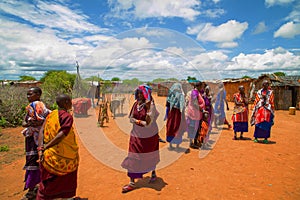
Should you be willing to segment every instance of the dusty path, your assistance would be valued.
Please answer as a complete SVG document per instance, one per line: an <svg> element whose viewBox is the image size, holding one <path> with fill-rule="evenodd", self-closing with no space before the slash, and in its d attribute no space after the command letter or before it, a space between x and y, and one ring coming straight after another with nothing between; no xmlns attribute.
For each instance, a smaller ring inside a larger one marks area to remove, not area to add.
<svg viewBox="0 0 300 200"><path fill-rule="evenodd" d="M276 111L275 124L272 131L270 144L252 143L253 127L245 135L250 140L232 141L232 130L223 129L216 144L210 153L200 160L198 150L192 149L189 154L183 154L175 162L158 170L159 180L153 184L148 184L149 174L146 174L145 179L138 182L138 189L126 194L121 194L121 187L129 181L126 172L114 169L100 161L90 153L89 144L86 149L82 136L88 137L98 133L78 133L80 149L80 161L77 196L91 200L106 199L211 199L271 199L291 200L300 199L300 147L299 134L300 122L299 111L294 115L289 115L287 111ZM12 164L1 164L0 173L0 199L20 199L23 194L23 177L24 171L21 170L24 162L24 157L17 157ZM105 134L101 135L111 141L113 145L126 152L128 141L128 135L121 130L117 124L117 120L111 120L102 130ZM19 134L21 129L6 129L2 130L2 135L10 135L12 138ZM114 162L114 157L110 154L109 149L105 149L105 153ZM93 149L99 149L103 144L95 142ZM164 127L159 134L165 139ZM229 120L232 111L227 112ZM161 143L163 151L166 145ZM22 138L16 138L22 143ZM2 152L0 159L4 158ZM100 137L100 128L98 127ZM162 98L162 102L166 99Z"/></svg>

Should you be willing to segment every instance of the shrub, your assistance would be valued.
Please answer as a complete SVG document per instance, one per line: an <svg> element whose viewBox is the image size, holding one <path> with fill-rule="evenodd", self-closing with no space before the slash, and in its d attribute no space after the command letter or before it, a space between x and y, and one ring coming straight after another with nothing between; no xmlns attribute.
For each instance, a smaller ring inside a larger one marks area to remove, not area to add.
<svg viewBox="0 0 300 200"><path fill-rule="evenodd" d="M28 101L26 97L27 88L24 88L12 86L4 86L0 88L0 126L5 127L13 127L21 125L25 114L25 108L28 103Z"/></svg>

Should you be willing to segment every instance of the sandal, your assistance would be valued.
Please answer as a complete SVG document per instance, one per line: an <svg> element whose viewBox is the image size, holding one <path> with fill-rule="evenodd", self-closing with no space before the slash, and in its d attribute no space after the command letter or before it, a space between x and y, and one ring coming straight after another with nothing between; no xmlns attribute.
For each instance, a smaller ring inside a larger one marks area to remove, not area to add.
<svg viewBox="0 0 300 200"><path fill-rule="evenodd" d="M123 185L122 192L122 193L126 193L131 191L135 189L135 188L132 184L128 184L124 186Z"/></svg>
<svg viewBox="0 0 300 200"><path fill-rule="evenodd" d="M28 191L22 198L22 200L32 200L36 199L36 192L32 191Z"/></svg>
<svg viewBox="0 0 300 200"><path fill-rule="evenodd" d="M155 175L156 176L152 176L149 181L149 183L153 183L157 180L157 176Z"/></svg>

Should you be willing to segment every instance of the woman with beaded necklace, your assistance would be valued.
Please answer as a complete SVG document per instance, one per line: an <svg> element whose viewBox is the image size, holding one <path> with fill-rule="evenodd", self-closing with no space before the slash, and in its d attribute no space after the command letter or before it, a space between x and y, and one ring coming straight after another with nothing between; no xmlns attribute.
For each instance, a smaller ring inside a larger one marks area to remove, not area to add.
<svg viewBox="0 0 300 200"><path fill-rule="evenodd" d="M143 174L153 171L149 182L154 182L157 178L155 170L157 165L160 161L159 152L159 142L158 127L156 121L159 114L155 106L154 101L151 95L151 87L144 85L140 85L135 92L135 98L136 100L133 106L129 115L130 121L133 125L130 135L128 155L124 160L121 165L123 168L127 169L130 180L129 184L125 185L122 189L122 193L126 193L135 189L135 179L143 178Z"/></svg>

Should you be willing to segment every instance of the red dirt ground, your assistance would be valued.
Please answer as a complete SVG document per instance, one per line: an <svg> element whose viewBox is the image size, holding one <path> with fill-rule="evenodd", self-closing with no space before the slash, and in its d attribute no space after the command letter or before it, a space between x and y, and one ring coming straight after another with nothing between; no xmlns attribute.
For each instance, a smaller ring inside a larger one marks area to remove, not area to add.
<svg viewBox="0 0 300 200"><path fill-rule="evenodd" d="M211 152L204 159L199 159L197 150L191 149L191 153L185 154L172 164L157 171L159 178L156 183L148 184L150 174L146 174L145 178L137 183L138 189L126 194L121 193L121 187L129 181L125 172L121 172L108 167L95 159L83 145L82 141L78 139L80 147L80 159L77 196L88 200L111 199L173 199L210 199L214 200L243 199L293 200L300 199L300 145L299 134L300 122L299 111L294 115L289 115L289 111L276 111L275 124L272 130L270 144L253 143L252 138L254 128L250 127L249 132L244 134L249 140L232 140L233 134L232 130L223 129L219 139ZM0 146L7 144L10 148L8 152L0 152L0 199L19 199L24 195L23 186L24 171L22 169L25 159L23 147L24 139L20 133L22 127L1 129ZM106 125L110 128L104 129L105 133L120 131L112 118ZM127 144L128 140L113 134L110 139L116 144ZM160 131L161 138L165 138L165 132ZM229 110L227 114L228 120L233 110Z"/></svg>

